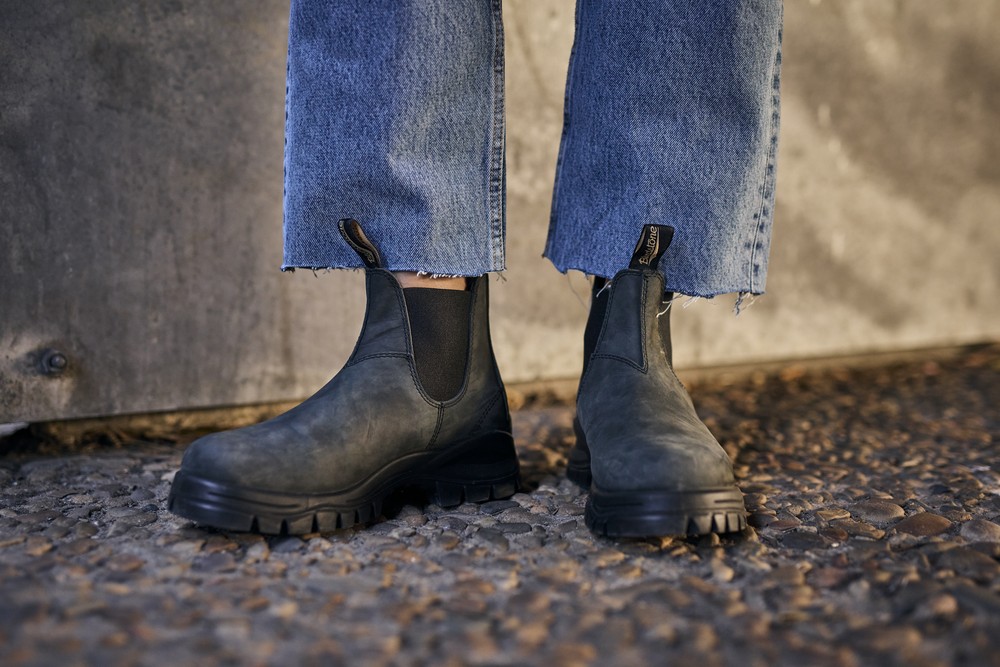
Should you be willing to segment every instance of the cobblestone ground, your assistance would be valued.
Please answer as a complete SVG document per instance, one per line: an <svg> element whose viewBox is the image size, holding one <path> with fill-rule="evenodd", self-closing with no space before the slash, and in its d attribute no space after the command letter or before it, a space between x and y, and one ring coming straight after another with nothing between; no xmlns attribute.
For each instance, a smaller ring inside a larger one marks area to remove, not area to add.
<svg viewBox="0 0 1000 667"><path fill-rule="evenodd" d="M992 345L916 363L864 368L787 369L731 381L705 379L691 388L702 415L736 459L754 528L734 537L616 542L593 537L582 523L585 496L562 476L573 418L569 407L521 410L515 422L527 489L509 500L444 509L401 498L389 517L369 528L296 538L268 538L203 530L164 511L166 493L183 448L178 444L147 442L61 451L24 435L0 443L0 662L2 665L392 664L478 665L677 664L717 665L1000 664L1000 447L1000 347Z"/></svg>

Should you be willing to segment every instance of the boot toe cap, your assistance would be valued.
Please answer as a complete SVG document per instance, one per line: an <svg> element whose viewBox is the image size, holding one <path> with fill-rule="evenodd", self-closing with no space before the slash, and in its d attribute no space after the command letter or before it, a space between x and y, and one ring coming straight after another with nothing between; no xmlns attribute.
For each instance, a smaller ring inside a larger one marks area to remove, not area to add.
<svg viewBox="0 0 1000 667"><path fill-rule="evenodd" d="M268 450L259 446L259 442L243 433L243 428L232 431L225 431L204 436L194 441L187 449L182 459L181 470L188 474L223 483L260 488L267 485L268 478L273 478L275 473L279 473L282 467L280 461L275 460Z"/></svg>
<svg viewBox="0 0 1000 667"><path fill-rule="evenodd" d="M605 449L601 455L594 458L591 465L595 486L605 490L648 490L685 491L729 487L735 483L732 466L726 453L716 442L702 443L663 440L658 438L659 442L622 440Z"/></svg>

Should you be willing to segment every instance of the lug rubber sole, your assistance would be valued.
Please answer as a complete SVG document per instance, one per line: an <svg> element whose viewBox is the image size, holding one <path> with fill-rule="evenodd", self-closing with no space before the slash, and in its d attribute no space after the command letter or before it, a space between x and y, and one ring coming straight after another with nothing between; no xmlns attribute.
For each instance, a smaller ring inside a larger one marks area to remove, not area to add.
<svg viewBox="0 0 1000 667"><path fill-rule="evenodd" d="M225 530L278 535L296 535L337 530L372 521L381 515L385 499L403 488L418 488L424 491L430 500L444 507L456 506L464 502L479 502L510 497L520 489L519 467L511 433L497 432L453 446L409 455L395 460L350 489L314 494L302 494L254 490L220 482L180 470L175 477L168 498L169 511L199 524Z"/></svg>
<svg viewBox="0 0 1000 667"><path fill-rule="evenodd" d="M590 452L578 420L574 419L573 425L577 442L568 457L567 478L589 492L584 517L587 527L598 535L614 538L642 538L686 535L697 536L715 533L723 534L743 531L748 526L742 492L734 485L730 487L684 491L602 491L594 486L590 465Z"/></svg>
<svg viewBox="0 0 1000 667"><path fill-rule="evenodd" d="M585 522L589 529L599 535L618 538L639 538L687 535L692 536L743 531L747 525L742 493L735 486L731 488L701 490L684 492L604 492L592 487L585 510Z"/></svg>

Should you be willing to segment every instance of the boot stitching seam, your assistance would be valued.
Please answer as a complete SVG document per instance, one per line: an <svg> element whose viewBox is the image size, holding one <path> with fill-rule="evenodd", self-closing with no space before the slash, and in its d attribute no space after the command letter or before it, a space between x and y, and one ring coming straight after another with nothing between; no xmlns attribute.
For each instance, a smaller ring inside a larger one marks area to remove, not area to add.
<svg viewBox="0 0 1000 667"><path fill-rule="evenodd" d="M608 354L595 354L590 358L595 359L606 359L618 361L626 364L641 373L648 374L648 367L643 367L636 364L633 360L623 356Z"/></svg>
<svg viewBox="0 0 1000 667"><path fill-rule="evenodd" d="M502 390L498 390L494 394L492 398L482 411L480 416L473 428L474 431L480 428L491 410L496 405L502 394Z"/></svg>
<svg viewBox="0 0 1000 667"><path fill-rule="evenodd" d="M401 287L391 273L383 269L365 269L366 287L369 287L368 282L375 277L380 277L388 281L396 299L404 329L404 336L405 354L412 355L412 347L409 332L408 314L406 310ZM366 307L360 334L346 365L351 365L356 362L374 355L368 355L356 360L354 358L364 339L368 326L371 307ZM401 353L374 353L378 354L403 354Z"/></svg>
<svg viewBox="0 0 1000 667"><path fill-rule="evenodd" d="M392 357L402 357L406 359L410 372L411 378L418 392L428 405L437 409L442 405L442 401L436 401L427 394L419 380L419 376L416 371L409 320L409 316L401 286L388 270L382 269L367 269L366 274L383 278L388 282L396 299L404 329L403 337L406 350L406 354L396 353L379 353L368 355L362 359L379 356ZM465 391L464 385L457 398L461 398ZM365 322L367 325L368 311L366 308ZM473 306L475 302L475 293L473 299Z"/></svg>
<svg viewBox="0 0 1000 667"><path fill-rule="evenodd" d="M347 367L353 366L370 359L379 358L396 358L409 359L409 355L402 353L393 353L387 352L385 353L373 353L351 361L344 366Z"/></svg>
<svg viewBox="0 0 1000 667"><path fill-rule="evenodd" d="M642 363L638 364L633 360L627 357L606 353L592 353L591 359L603 358L621 361L634 368L644 374L648 372L648 358L646 340L646 316L645 307L647 291L647 282L641 272L633 271L631 272L638 275L642 278L642 289L640 297L642 308L640 315L640 323L641 341L640 352ZM609 318L608 314L611 310L616 291L617 281L614 281L609 299L608 309L605 315L605 320L595 349L600 348L604 340L604 336Z"/></svg>
<svg viewBox="0 0 1000 667"><path fill-rule="evenodd" d="M646 272L632 269L626 269L621 271L609 281L611 288L608 298L608 305L604 320L592 358L598 357L613 358L623 358L616 355L597 352L602 346L609 319L608 314L611 308L619 281L615 279L623 275L634 275L642 279L642 292L639 300L644 306L647 290ZM645 308L641 312L640 326L641 334L641 348L642 364L637 364L633 361L629 361L631 365L642 371L647 367L646 342L646 334L645 325L646 317Z"/></svg>
<svg viewBox="0 0 1000 667"><path fill-rule="evenodd" d="M440 434L443 424L444 409L440 406L437 406L437 416L435 429L429 441L425 447L425 451L428 450L433 449L437 443L437 439Z"/></svg>
<svg viewBox="0 0 1000 667"><path fill-rule="evenodd" d="M348 358L347 366L351 365L353 360L359 349L363 340L364 340L366 331L368 327L370 308L366 307L360 333L351 354ZM366 292L370 292L370 288L369 281L373 274L367 270L365 271L366 280Z"/></svg>
<svg viewBox="0 0 1000 667"><path fill-rule="evenodd" d="M435 401L427 395L421 386L415 371L415 365L412 359L412 355L404 353L390 353L374 353L349 362L345 366L345 368L356 365L366 360L378 358L400 358L407 361L407 366L416 390L428 405L436 409L440 406L440 402Z"/></svg>

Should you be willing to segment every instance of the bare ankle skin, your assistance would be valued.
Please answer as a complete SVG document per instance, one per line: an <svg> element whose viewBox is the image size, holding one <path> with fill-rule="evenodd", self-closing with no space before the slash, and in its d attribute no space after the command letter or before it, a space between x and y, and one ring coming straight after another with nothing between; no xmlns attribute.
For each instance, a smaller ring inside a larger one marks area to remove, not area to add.
<svg viewBox="0 0 1000 667"><path fill-rule="evenodd" d="M458 290L463 290L467 289L467 281L465 277L435 277L428 274L413 272L392 272L403 289L413 287Z"/></svg>

